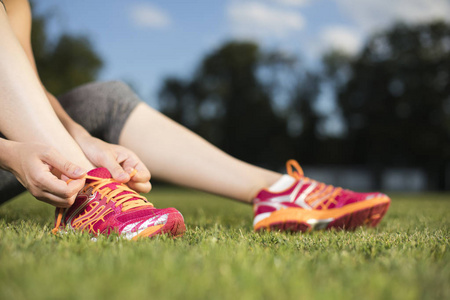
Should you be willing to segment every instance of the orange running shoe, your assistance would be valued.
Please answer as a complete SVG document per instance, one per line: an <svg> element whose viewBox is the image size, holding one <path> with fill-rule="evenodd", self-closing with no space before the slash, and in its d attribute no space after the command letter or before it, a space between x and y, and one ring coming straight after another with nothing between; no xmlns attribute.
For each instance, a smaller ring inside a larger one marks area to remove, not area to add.
<svg viewBox="0 0 450 300"><path fill-rule="evenodd" d="M55 227L52 232L56 233L61 228L86 231L95 235L102 234L108 235L114 232L128 239L134 240L144 237L151 237L161 234L168 234L175 237L183 235L185 231L185 226L183 218L180 212L173 208L160 209L156 209L145 197L141 196L127 186L112 179L108 170L104 168L97 168L87 173L85 186L78 194L74 203L70 208L66 209L57 208Z"/></svg>
<svg viewBox="0 0 450 300"><path fill-rule="evenodd" d="M381 220L389 208L390 199L387 195L380 193L358 193L318 182L304 176L303 171L295 160L288 160L287 165L288 174L284 176L279 182L283 181L284 189L279 192L280 186L261 190L253 201L254 207L254 230L275 230L301 232L324 229L353 229L361 225L376 226Z"/></svg>

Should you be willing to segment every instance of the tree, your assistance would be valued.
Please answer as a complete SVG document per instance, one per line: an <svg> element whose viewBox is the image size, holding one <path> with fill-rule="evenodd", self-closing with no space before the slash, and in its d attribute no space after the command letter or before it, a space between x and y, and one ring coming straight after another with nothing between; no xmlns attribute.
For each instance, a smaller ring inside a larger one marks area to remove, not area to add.
<svg viewBox="0 0 450 300"><path fill-rule="evenodd" d="M275 112L273 100L271 92L275 83L269 78L272 73L268 71L281 65L287 65L291 62L283 56L262 52L256 44L247 42L229 42L207 56L203 59L191 80L168 78L161 89L159 103L163 112L201 135L230 154L246 161L267 166L277 166L281 157L287 157L293 155L293 145L287 133L287 123L285 118Z"/></svg>
<svg viewBox="0 0 450 300"><path fill-rule="evenodd" d="M95 81L100 70L103 64L101 58L95 51L91 43L87 37L83 36L75 36L68 34L64 34L58 37L52 42L49 41L46 30L47 20L47 16L36 16L33 13L32 31L31 40L37 67L42 81L45 87L51 92L56 95L60 94L82 84Z"/></svg>
<svg viewBox="0 0 450 300"><path fill-rule="evenodd" d="M439 186L443 188L445 184L445 166L450 160L450 25L442 22L435 22L430 24L412 25L398 24L384 32L376 34L369 40L359 56L353 58L343 57L335 54L327 56L325 60L329 73L337 79L338 99L342 109L349 135L348 140L349 150L356 163L369 163L375 165L421 166L427 168L431 174L440 174Z"/></svg>

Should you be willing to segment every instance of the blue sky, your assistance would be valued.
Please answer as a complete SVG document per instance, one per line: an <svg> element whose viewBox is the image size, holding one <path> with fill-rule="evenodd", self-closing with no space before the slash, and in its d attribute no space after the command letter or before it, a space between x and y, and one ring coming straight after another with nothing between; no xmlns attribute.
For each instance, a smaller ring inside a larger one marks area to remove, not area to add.
<svg viewBox="0 0 450 300"><path fill-rule="evenodd" d="M190 1L130 0L126 1L102 0L79 0L75 1L45 0L35 1L38 13L53 13L49 28L51 36L56 36L62 32L87 35L106 63L101 75L102 80L120 79L132 83L137 92L149 103L154 105L157 93L163 78L169 75L189 76L203 55L211 51L225 41L232 39L252 39L266 47L279 49L299 55L310 65L316 64L322 53L332 47L341 49L350 53L357 52L364 40L371 32L387 26L397 20L413 23L421 22L437 18L450 21L450 0L258 0L194 0Z"/></svg>

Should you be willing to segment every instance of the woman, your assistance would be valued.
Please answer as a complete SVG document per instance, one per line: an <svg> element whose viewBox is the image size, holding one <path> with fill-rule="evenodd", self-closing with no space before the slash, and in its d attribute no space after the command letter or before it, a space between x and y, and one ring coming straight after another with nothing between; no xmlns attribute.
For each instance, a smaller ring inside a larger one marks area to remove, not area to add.
<svg viewBox="0 0 450 300"><path fill-rule="evenodd" d="M155 178L254 204L254 228L300 231L325 228L352 228L365 224L376 226L389 207L390 199L385 195L378 193L363 194L328 186L305 177L295 161L288 161L288 176L242 162L224 153L193 133L141 102L127 86L120 82L92 83L75 89L57 99L47 91L40 81L34 60L30 41L31 25L31 14L28 0L3 0L4 6L0 7L0 104L4 109L0 119L0 131L5 138L0 138L0 167L5 170L0 172L0 203L14 196L26 188L38 199L57 207L56 231L60 226L104 234L116 232L132 239L164 233L181 236L185 229L182 215L175 209L157 209L138 193L150 192L150 170Z"/></svg>

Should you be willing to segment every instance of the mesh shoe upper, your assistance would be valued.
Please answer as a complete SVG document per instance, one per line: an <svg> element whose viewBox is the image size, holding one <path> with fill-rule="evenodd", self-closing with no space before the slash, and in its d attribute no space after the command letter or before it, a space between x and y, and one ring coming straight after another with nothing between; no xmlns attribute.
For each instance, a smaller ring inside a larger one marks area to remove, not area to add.
<svg viewBox="0 0 450 300"><path fill-rule="evenodd" d="M113 180L108 170L104 168L99 168L90 171L86 179L86 185L78 194L74 204L68 209L64 213L61 221L62 225L96 234L100 233L107 234L114 232L125 235L129 238L133 237L150 227L155 226L164 226L174 214L182 222L181 214L175 209L171 208L161 209L157 209L143 197L123 184Z"/></svg>
<svg viewBox="0 0 450 300"><path fill-rule="evenodd" d="M296 161L291 160L287 162L287 170L290 177L286 177L285 183L277 182L278 187L289 185L285 190L274 192L269 189L264 189L260 191L253 201L255 218L253 223L255 230L275 228L281 230L304 231L313 229L334 228L345 228L350 229L365 224L376 226L389 208L390 200L386 195L379 193L358 193L329 185L313 180L304 176L303 171Z"/></svg>
<svg viewBox="0 0 450 300"><path fill-rule="evenodd" d="M377 193L358 193L329 185L316 181L304 176L303 171L296 161L290 160L287 164L288 174L296 179L295 183L290 187L284 191L278 193L274 193L264 189L259 192L253 203L264 205L262 202L270 200L272 202L279 203L289 207L300 207L306 209L314 209L318 210L325 209L339 208L349 204L369 199L383 194ZM258 208L261 211L270 211L271 208ZM276 210L276 205L272 208Z"/></svg>

